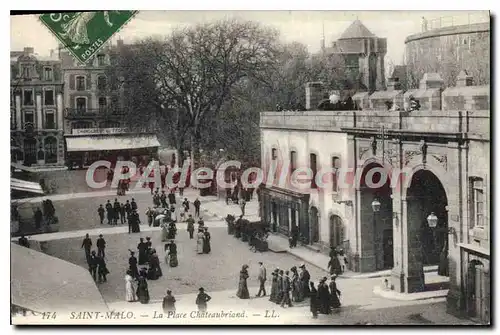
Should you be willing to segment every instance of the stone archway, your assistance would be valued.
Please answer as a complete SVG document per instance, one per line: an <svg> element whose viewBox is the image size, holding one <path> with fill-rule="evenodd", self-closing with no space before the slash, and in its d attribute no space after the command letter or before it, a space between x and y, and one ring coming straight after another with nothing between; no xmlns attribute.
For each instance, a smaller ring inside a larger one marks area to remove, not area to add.
<svg viewBox="0 0 500 335"><path fill-rule="evenodd" d="M420 292L425 290L425 278L423 270L423 265L434 265L439 263L440 254L444 248L448 248L447 240L448 236L447 230L448 226L448 213L447 211L448 199L443 185L437 176L429 170L425 169L415 171L410 181L410 185L406 191L407 215L407 238L408 244L402 248L407 248L409 271L407 293ZM438 220L436 228L430 228L427 219L432 212L437 216Z"/></svg>
<svg viewBox="0 0 500 335"><path fill-rule="evenodd" d="M447 247L445 242L448 237L444 232L448 227L448 215L447 208L448 202L445 189L438 177L429 170L422 169L414 173L411 180L410 186L407 191L406 196L408 211L408 225L411 225L410 230L420 232L416 236L420 243L423 265L435 265L439 263L439 255L443 247ZM436 228L430 228L427 222L427 217L433 212L438 218L438 223Z"/></svg>
<svg viewBox="0 0 500 335"><path fill-rule="evenodd" d="M391 269L394 265L393 230L393 219L392 190L390 186L390 174L387 169L377 162L370 162L363 168L359 182L359 191L360 235L361 254L360 261L360 270L363 272L369 272L387 269ZM373 210L372 203L376 199L380 204L380 208L378 212Z"/></svg>

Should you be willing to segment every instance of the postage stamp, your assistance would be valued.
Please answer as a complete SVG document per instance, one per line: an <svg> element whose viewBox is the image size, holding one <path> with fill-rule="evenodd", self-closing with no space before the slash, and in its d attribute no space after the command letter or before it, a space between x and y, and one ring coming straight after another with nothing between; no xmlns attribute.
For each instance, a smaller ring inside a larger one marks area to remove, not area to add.
<svg viewBox="0 0 500 335"><path fill-rule="evenodd" d="M81 62L85 63L94 56L97 51L136 14L137 11L104 11L100 12L85 12L63 13L53 13L40 15L40 19L48 28L64 45L69 50L73 56Z"/></svg>

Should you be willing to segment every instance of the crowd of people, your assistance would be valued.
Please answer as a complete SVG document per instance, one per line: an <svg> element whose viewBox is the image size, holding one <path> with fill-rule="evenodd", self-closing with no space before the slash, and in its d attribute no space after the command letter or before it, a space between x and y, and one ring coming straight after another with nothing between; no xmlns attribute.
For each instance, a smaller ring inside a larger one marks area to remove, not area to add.
<svg viewBox="0 0 500 335"><path fill-rule="evenodd" d="M81 248L83 248L85 252L85 255L89 270L94 280L99 283L106 282L107 280L107 276L110 272L107 267L105 257L106 242L101 233L96 241L97 254L92 248L93 244L89 234L86 235L82 242Z"/></svg>
<svg viewBox="0 0 500 335"><path fill-rule="evenodd" d="M269 301L279 305L284 308L285 306L292 307L294 303L300 303L309 298L310 310L314 318L318 318L318 314L330 314L338 310L341 306L340 298L341 292L337 287L336 281L337 275L332 275L330 283L327 284L327 277L323 277L319 281L317 288L311 278L310 273L306 268L305 264L300 264L299 271L295 265L289 270L283 270L276 268L271 274L271 287ZM249 276L248 270L249 266L245 264L241 268L238 289L236 294L239 299L249 299L250 295L247 283ZM266 290L267 272L265 267L262 262L259 262L259 273L258 278L259 284L259 290L255 297L266 296Z"/></svg>
<svg viewBox="0 0 500 335"><path fill-rule="evenodd" d="M104 224L105 218L107 218L107 225L118 225L118 221L121 224L125 224L125 222L128 222L129 229L129 233L135 233L140 232L140 218L138 212L138 205L133 197L130 202L128 199L125 203L120 203L116 197L113 203L108 199L105 205L100 204L97 210L100 222L100 224Z"/></svg>

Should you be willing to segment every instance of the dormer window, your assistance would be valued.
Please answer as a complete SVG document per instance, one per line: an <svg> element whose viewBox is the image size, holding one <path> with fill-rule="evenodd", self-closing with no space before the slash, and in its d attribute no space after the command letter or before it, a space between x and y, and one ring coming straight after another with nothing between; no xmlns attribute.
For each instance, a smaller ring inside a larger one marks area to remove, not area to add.
<svg viewBox="0 0 500 335"><path fill-rule="evenodd" d="M97 65L100 66L105 66L105 56L104 54L100 54L98 55L97 56Z"/></svg>
<svg viewBox="0 0 500 335"><path fill-rule="evenodd" d="M23 65L21 66L22 72L22 77L25 79L31 79L32 75L32 71L31 70L32 66L30 65Z"/></svg>
<svg viewBox="0 0 500 335"><path fill-rule="evenodd" d="M53 79L53 71L51 67L44 67L43 77L45 81L52 81Z"/></svg>

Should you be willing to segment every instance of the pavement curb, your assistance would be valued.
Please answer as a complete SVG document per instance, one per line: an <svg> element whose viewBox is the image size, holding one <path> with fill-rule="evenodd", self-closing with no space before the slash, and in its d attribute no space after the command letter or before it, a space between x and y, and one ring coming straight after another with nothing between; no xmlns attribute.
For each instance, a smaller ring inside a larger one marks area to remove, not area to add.
<svg viewBox="0 0 500 335"><path fill-rule="evenodd" d="M378 286L373 287L373 293L384 298L392 300L405 301L414 301L436 299L445 299L448 293L448 290L439 290L426 292L412 293L401 293L390 290L385 290Z"/></svg>

